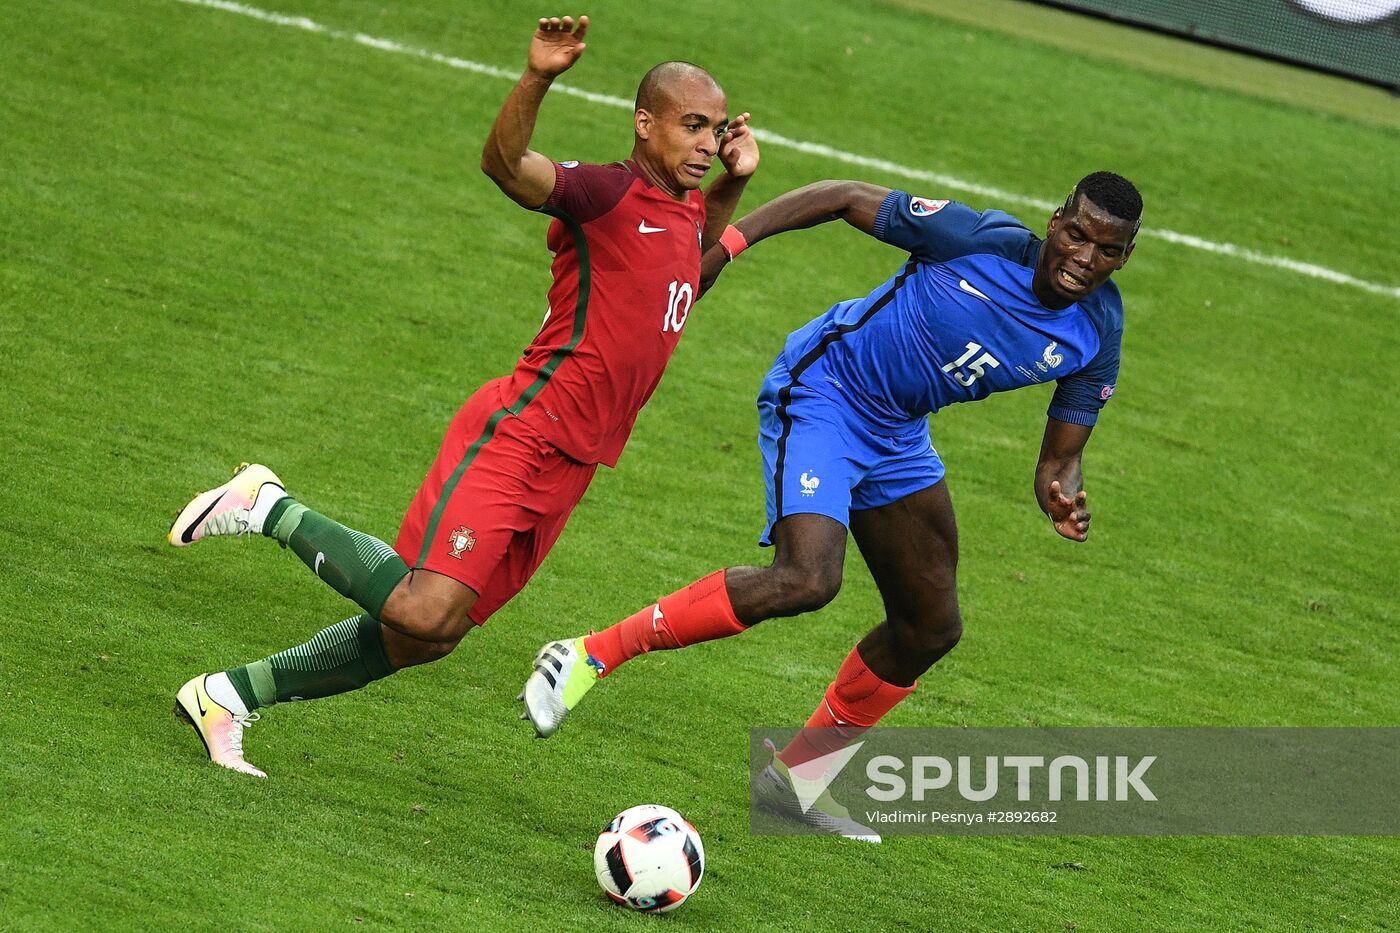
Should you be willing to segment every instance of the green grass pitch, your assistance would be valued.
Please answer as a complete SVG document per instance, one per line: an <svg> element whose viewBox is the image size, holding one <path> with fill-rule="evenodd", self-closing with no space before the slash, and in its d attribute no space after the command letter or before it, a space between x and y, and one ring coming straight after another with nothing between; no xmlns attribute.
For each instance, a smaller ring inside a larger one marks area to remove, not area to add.
<svg viewBox="0 0 1400 933"><path fill-rule="evenodd" d="M262 783L214 768L169 710L174 690L192 674L254 659L297 642L354 610L268 541L227 541L176 552L161 540L173 511L244 458L271 463L305 501L353 526L389 538L461 399L511 364L545 310L544 220L510 205L475 168L482 139L510 83L361 44L171 0L56 1L8 10L0 37L0 434L3 438L0 600L0 929L518 929L1157 930L1400 929L1400 846L1394 838L896 838L877 848L832 839L752 837L747 831L746 729L801 722L852 642L880 617L877 594L854 555L841 597L821 614L765 624L741 639L641 660L594 693L555 740L534 740L513 699L542 640L607 623L717 566L758 561L762 500L752 398L784 335L837 300L864 293L899 264L899 255L842 227L788 235L745 256L695 310L678 353L616 472L603 471L553 555L523 595L446 660L348 696L271 710L248 734L249 757L273 775ZM961 520L965 640L888 719L892 725L1397 725L1399 422L1392 377L1400 354L1400 299L1146 236L1121 279L1128 315L1122 380L1085 457L1095 534L1084 547L1054 537L1029 496L1046 397L1031 390L944 412L933 423ZM1163 56L1194 62L1201 50L1123 31L1055 12L1043 43L1021 27L1020 7L997 0L979 25L944 2L594 2L588 52L566 83L626 98L646 66L676 56L708 65L760 129L1054 201L1085 171L1110 167L1137 179L1147 198L1147 224L1342 271L1369 282L1400 285L1400 131L1369 91L1249 62L1214 52L1196 80ZM617 810L649 800L678 807L702 830L709 856L706 881L690 905L661 921L608 905L591 877L592 838ZM508 1L265 0L279 12L512 70L521 67L533 14ZM553 94L540 118L535 147L559 159L612 160L631 146L626 111ZM1044 213L770 145L744 207L814 179L856 177L1015 211L1036 227ZM1307 87L1308 108L1288 104L1288 81Z"/></svg>

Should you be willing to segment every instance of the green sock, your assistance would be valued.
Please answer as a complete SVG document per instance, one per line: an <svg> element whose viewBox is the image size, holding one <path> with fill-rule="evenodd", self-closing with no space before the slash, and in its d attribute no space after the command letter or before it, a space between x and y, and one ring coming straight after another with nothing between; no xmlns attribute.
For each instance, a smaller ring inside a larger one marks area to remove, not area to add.
<svg viewBox="0 0 1400 933"><path fill-rule="evenodd" d="M293 700L317 699L359 689L394 672L384 647L380 623L364 614L339 622L321 631L308 642L273 655L269 658L227 671L231 682L249 710Z"/></svg>
<svg viewBox="0 0 1400 933"><path fill-rule="evenodd" d="M353 530L309 509L290 497L284 497L273 505L263 525L263 534L276 539L285 547L290 547L314 573L338 592L355 602L376 620L386 600L398 583L409 571L408 566L391 547L375 537Z"/></svg>

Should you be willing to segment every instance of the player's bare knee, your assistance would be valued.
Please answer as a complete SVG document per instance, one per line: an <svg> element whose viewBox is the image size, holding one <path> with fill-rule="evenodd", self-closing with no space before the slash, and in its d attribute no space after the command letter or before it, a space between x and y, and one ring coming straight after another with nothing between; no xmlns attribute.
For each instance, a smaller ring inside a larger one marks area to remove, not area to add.
<svg viewBox="0 0 1400 933"><path fill-rule="evenodd" d="M471 621L466 611L439 602L415 598L410 595L404 598L391 600L381 612L380 621L403 634L427 643L448 643L455 645L470 627Z"/></svg>
<svg viewBox="0 0 1400 933"><path fill-rule="evenodd" d="M906 618L891 617L888 621L902 648L911 655L938 658L952 650L960 640L963 630L962 620L958 612L954 609L950 611L922 613Z"/></svg>
<svg viewBox="0 0 1400 933"><path fill-rule="evenodd" d="M453 651L461 639L449 641L427 641L404 639L396 644L394 655L397 669L431 663L447 656Z"/></svg>
<svg viewBox="0 0 1400 933"><path fill-rule="evenodd" d="M833 600L842 585L840 568L825 568L788 566L775 568L774 616L790 616L819 610Z"/></svg>
<svg viewBox="0 0 1400 933"><path fill-rule="evenodd" d="M935 644L945 653L957 645L963 635L963 625L960 615L955 612L948 618L943 618L934 626L930 630L930 635Z"/></svg>
<svg viewBox="0 0 1400 933"><path fill-rule="evenodd" d="M421 663L430 663L446 657L453 652L462 639L458 638L450 641L444 641L424 642L419 654L422 659Z"/></svg>
<svg viewBox="0 0 1400 933"><path fill-rule="evenodd" d="M469 629L472 623L467 613L453 608L437 607L425 614L420 623L421 638L434 643L449 643L455 646Z"/></svg>

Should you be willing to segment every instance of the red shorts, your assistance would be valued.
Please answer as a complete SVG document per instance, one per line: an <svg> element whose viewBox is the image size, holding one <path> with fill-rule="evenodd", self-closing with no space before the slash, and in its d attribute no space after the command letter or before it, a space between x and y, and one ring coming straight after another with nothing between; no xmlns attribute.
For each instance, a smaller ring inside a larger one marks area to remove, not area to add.
<svg viewBox="0 0 1400 933"><path fill-rule="evenodd" d="M509 385L509 378L486 383L465 402L450 424L437 457L407 511L394 546L408 566L440 573L464 583L479 595L469 615L479 625L512 599L532 576L554 544L597 469L597 464L584 464L568 457L506 410L501 390Z"/></svg>

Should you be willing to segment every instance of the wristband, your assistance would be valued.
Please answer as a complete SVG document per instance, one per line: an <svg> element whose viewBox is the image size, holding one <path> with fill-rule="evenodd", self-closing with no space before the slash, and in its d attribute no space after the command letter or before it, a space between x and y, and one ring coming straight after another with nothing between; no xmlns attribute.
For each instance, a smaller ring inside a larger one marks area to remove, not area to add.
<svg viewBox="0 0 1400 933"><path fill-rule="evenodd" d="M749 246L748 242L741 231L733 225L728 225L720 237L719 244L726 254L729 260L732 261Z"/></svg>

